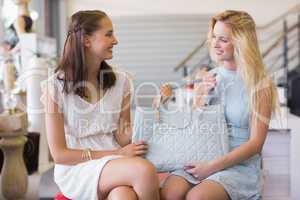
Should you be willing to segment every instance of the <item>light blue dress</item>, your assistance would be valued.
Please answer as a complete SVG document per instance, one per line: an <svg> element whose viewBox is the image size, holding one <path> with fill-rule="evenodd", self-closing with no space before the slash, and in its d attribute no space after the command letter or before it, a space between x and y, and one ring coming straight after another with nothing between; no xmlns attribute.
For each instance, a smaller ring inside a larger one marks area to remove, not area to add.
<svg viewBox="0 0 300 200"><path fill-rule="evenodd" d="M249 98L243 81L238 73L227 69L223 67L219 67L211 71L217 74L217 85L215 89L214 94L210 102L212 104L223 103L225 107L225 115L229 131L230 151L248 141L250 134L249 122L250 117L249 112ZM261 156L257 154L244 162L218 172L208 177L207 179L215 181L221 184L227 192L232 200L254 200L261 199ZM172 174L184 177L188 181L193 184L201 183L183 170L173 171Z"/></svg>

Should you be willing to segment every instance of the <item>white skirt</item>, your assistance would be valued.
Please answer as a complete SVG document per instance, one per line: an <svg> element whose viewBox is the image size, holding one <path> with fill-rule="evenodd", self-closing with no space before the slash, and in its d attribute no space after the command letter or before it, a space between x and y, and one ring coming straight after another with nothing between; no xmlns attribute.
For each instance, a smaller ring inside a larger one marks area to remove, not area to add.
<svg viewBox="0 0 300 200"><path fill-rule="evenodd" d="M113 155L115 156L107 156L100 159L94 160L89 161L75 165L62 165L56 164L54 170L54 179L59 188L63 195L70 199L75 200L97 200L102 198L98 196L98 185L101 172L107 162L111 160L120 158L121 156Z"/></svg>

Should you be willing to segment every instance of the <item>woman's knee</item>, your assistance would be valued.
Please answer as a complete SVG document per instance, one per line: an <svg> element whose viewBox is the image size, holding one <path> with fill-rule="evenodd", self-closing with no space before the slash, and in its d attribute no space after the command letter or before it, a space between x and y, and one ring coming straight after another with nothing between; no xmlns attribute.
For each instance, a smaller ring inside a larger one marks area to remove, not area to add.
<svg viewBox="0 0 300 200"><path fill-rule="evenodd" d="M186 194L190 189L191 187L188 182L181 177L172 175L168 177L164 183L164 184L160 192L161 196L162 199L169 200L180 200L185 199Z"/></svg>
<svg viewBox="0 0 300 200"><path fill-rule="evenodd" d="M186 192L180 190L176 190L176 188L172 189L163 188L162 190L161 188L160 194L161 200L180 200L185 199Z"/></svg>
<svg viewBox="0 0 300 200"><path fill-rule="evenodd" d="M186 196L186 200L210 200L207 198L209 198L207 194L206 195L205 191L201 190L192 190L188 192Z"/></svg>
<svg viewBox="0 0 300 200"><path fill-rule="evenodd" d="M211 198L216 195L213 195L212 192L214 193L212 190L205 190L209 188L196 188L198 189L193 189L188 192L186 196L186 200L207 200L211 199ZM217 191L215 191L215 193L217 193L219 192ZM224 200L226 199L225 197Z"/></svg>
<svg viewBox="0 0 300 200"><path fill-rule="evenodd" d="M230 199L223 186L220 184L214 181L210 180L205 180L188 192L186 199L189 200L208 200L212 199L219 200L228 200Z"/></svg>
<svg viewBox="0 0 300 200"><path fill-rule="evenodd" d="M107 200L120 200L118 199L127 200L137 200L137 196L133 188L126 186L120 186L111 190L107 198Z"/></svg>
<svg viewBox="0 0 300 200"><path fill-rule="evenodd" d="M157 173L154 165L150 162L144 159L140 158L133 158L132 165L133 166L132 171L137 179L144 181L149 180L156 180L158 181Z"/></svg>
<svg viewBox="0 0 300 200"><path fill-rule="evenodd" d="M152 190L159 187L158 180L155 168L150 162L144 159L140 158L125 158L113 160L107 163L104 167L100 176L98 187L99 192L102 194L108 194L113 188L124 185L131 186L135 189L143 187L142 189L147 188Z"/></svg>

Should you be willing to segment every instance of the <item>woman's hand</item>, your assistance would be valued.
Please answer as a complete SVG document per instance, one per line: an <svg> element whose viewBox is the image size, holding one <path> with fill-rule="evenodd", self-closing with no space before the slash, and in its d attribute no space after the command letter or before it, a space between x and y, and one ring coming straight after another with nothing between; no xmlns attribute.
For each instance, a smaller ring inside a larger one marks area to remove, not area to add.
<svg viewBox="0 0 300 200"><path fill-rule="evenodd" d="M194 85L194 92L195 96L194 101L194 106L199 107L204 106L206 103L205 98L214 87L215 89L216 83L217 85L216 79L216 75L207 72L207 73L203 75L203 73L199 74L196 75L196 79L198 79L202 78L203 81Z"/></svg>
<svg viewBox="0 0 300 200"><path fill-rule="evenodd" d="M139 141L141 142L129 144L125 146L124 147L119 149L117 153L120 155L131 157L139 156L143 156L147 153L148 147L148 145L143 141Z"/></svg>
<svg viewBox="0 0 300 200"><path fill-rule="evenodd" d="M166 84L162 86L161 85L160 92L160 96L157 97L159 98L155 98L153 102L153 108L154 108L158 107L161 102L163 103L164 102L170 97L174 94L173 93L172 88L170 84Z"/></svg>
<svg viewBox="0 0 300 200"><path fill-rule="evenodd" d="M216 172L212 163L210 162L194 162L184 166L184 170L188 173L194 176L196 179L201 181L202 180L206 178Z"/></svg>
<svg viewBox="0 0 300 200"><path fill-rule="evenodd" d="M167 84L163 85L160 89L160 94L162 98L162 100L164 100L172 96L173 94L172 88L171 85Z"/></svg>

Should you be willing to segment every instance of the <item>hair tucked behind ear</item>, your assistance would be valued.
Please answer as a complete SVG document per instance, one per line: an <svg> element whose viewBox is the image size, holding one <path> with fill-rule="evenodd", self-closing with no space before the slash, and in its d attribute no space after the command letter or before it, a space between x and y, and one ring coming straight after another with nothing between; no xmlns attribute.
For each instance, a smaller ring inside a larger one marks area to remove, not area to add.
<svg viewBox="0 0 300 200"><path fill-rule="evenodd" d="M63 82L63 92L67 93L73 92L78 95L82 97L86 96L85 91L85 87L87 79L88 71L85 60L85 54L84 47L83 43L85 35L91 35L100 28L100 21L108 16L104 12L96 10L91 10L89 11L81 11L77 12L71 16L71 23L70 21L68 32L63 51L63 54L58 67L55 71L58 72L63 72L63 76L61 79ZM116 80L116 76L112 69L113 68L104 61L99 65L98 78L98 82L99 86L103 89L108 89L115 85Z"/></svg>

